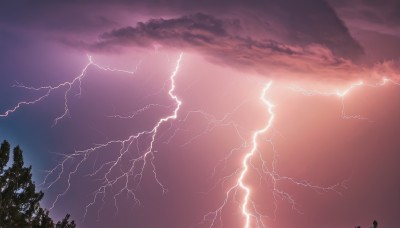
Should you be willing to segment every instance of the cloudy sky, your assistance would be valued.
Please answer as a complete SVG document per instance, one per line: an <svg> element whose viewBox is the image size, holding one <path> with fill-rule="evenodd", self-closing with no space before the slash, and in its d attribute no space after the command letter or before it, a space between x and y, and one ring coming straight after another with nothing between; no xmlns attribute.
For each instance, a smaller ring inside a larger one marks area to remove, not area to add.
<svg viewBox="0 0 400 228"><path fill-rule="evenodd" d="M243 160L254 146L252 136L273 117L272 127L257 138L258 146L248 163L249 168L242 181L251 191L247 211L250 215L250 227L353 227L357 225L368 227L376 218L383 227L399 227L400 184L399 179L400 93L400 4L394 0L377 1L373 0L328 1L316 0L186 1L182 0L102 1L43 1L39 2L20 1L0 2L0 137L23 147L26 162L32 165L35 181L45 193L44 205L56 219L69 212L81 227L245 227L246 216L242 213L245 189L235 185L244 169ZM272 82L264 97L274 105L271 113L260 97L266 84Z"/></svg>

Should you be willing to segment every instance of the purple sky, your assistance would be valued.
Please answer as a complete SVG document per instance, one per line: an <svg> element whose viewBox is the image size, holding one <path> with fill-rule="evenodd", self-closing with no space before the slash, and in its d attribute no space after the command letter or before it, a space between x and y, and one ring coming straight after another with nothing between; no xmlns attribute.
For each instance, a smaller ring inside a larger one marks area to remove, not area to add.
<svg viewBox="0 0 400 228"><path fill-rule="evenodd" d="M107 1L40 2L16 1L0 3L0 138L22 146L27 164L32 164L35 181L45 193L44 205L56 219L69 212L81 227L245 227L245 216L243 212L244 190L238 186L231 191L243 170L243 160L253 147L252 136L274 116L273 126L257 138L258 148L248 163L249 169L243 180L250 190L250 227L305 227L369 227L374 219L379 220L379 227L399 227L400 195L400 142L400 105L399 63L400 51L400 3L394 0L377 1L371 0L329 1L316 0L188 1ZM272 84L265 97L274 105L272 116L259 98L263 88L271 80ZM170 81L181 52L183 55L175 79ZM89 62L89 55L94 63L87 68L81 80L75 80ZM144 131L149 131L135 141L128 138ZM17 106L20 101L31 102L39 99L36 103ZM352 89L343 97L338 96L348 88ZM168 117L165 121L157 128L157 122ZM53 170L46 180L46 171ZM171 82L175 82L175 89L171 90ZM63 116L54 126L54 120ZM183 103L178 108L177 99Z"/></svg>

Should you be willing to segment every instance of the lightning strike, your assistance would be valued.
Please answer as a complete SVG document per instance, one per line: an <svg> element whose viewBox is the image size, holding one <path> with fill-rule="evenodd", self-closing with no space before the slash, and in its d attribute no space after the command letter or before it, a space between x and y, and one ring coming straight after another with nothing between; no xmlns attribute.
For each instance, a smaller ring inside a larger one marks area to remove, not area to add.
<svg viewBox="0 0 400 228"><path fill-rule="evenodd" d="M83 164L89 160L96 152L100 154L100 150L109 149L114 145L119 145L119 151L116 159L103 163L86 176L96 177L100 175L101 185L93 194L92 201L86 205L85 212L83 219L85 219L89 208L101 199L104 205L107 190L118 184L123 186L113 196L115 206L118 212L117 197L125 192L127 196L131 196L136 204L140 204L139 200L136 196L135 192L140 184L145 171L145 167L150 167L155 180L162 190L163 194L167 192L167 188L162 184L158 177L156 170L154 150L156 139L160 130L164 123L177 119L182 102L175 93L175 82L184 53L180 53L173 70L169 77L170 87L168 91L168 95L175 104L172 114L159 119L152 128L129 136L124 139L116 139L82 150L77 150L71 154L63 155L65 157L52 169L47 171L43 181L40 185L47 189L52 188L55 184L60 182L63 175L66 176L66 186L64 190L56 196L49 209L52 210L61 197L65 196L71 187L71 177L76 174ZM38 91L45 91L45 94L32 101L24 101L20 102L14 107L6 111L1 117L6 117L19 109L24 105L33 105L50 96L51 93L62 88L66 88L64 95L64 112L54 120L54 126L69 113L68 100L73 86L78 86L80 96L82 90L81 85L82 81L86 75L89 67L93 66L101 70L134 75L138 67L137 65L135 71L130 71L101 66L93 61L92 57L88 56L89 61L84 67L79 75L70 81L64 82L55 86L30 87L17 83L14 87ZM136 111L130 116L115 115L111 117L124 119L127 118L134 118L134 116L156 106L166 108L172 107L173 105L150 104ZM134 158L128 158L129 152L135 144L138 156ZM139 140L149 140L145 149L139 149ZM126 171L121 166L122 161L128 161L130 165ZM67 164L73 163L71 170L67 172ZM101 207L98 211L98 216L102 209Z"/></svg>
<svg viewBox="0 0 400 228"><path fill-rule="evenodd" d="M49 97L51 93L62 88L66 88L64 95L64 112L55 118L53 122L53 126L57 125L59 121L66 117L69 112L69 105L68 107L69 100L69 96L74 85L78 86L79 92L77 95L81 95L82 87L82 81L86 75L89 67L93 66L101 70L107 71L124 73L129 74L135 74L141 62L137 65L135 71L131 71L118 69L114 69L109 67L102 66L98 64L93 61L92 56L87 55L89 62L85 65L80 74L71 80L72 81L67 81L54 86L50 86L34 87L26 86L19 83L13 85L13 87L20 88L28 90L41 91L45 91L45 94L34 100L30 101L22 101L18 103L12 108L6 111L2 114L0 114L0 117L6 117L13 113L19 109L26 105L33 105Z"/></svg>
<svg viewBox="0 0 400 228"><path fill-rule="evenodd" d="M372 122L372 121L367 118L357 114L355 115L350 115L346 114L345 109L345 98L350 92L359 87L381 87L391 83L391 84L400 86L400 83L397 82L391 79L384 77L383 77L380 83L371 84L365 83L365 82L361 80L352 84L343 90L336 89L336 90L331 91L309 90L303 88L299 86L295 85L290 86L289 89L295 92L297 92L306 96L335 96L339 98L341 102L341 117L344 119L351 119L366 120Z"/></svg>
<svg viewBox="0 0 400 228"><path fill-rule="evenodd" d="M274 106L272 103L265 98L266 94L272 84L272 80L264 88L260 98L265 105L267 106L269 115L270 115L269 119L265 127L257 131L253 134L252 141L252 148L249 153L246 154L242 162L243 168L238 179L237 184L245 193L243 200L242 209L242 213L245 218L245 228L250 228L250 221L253 216L248 208L249 200L251 193L251 188L244 183L244 179L248 171L249 167L248 163L250 158L254 155L258 148L257 140L259 136L267 131L272 125L274 118L274 114L272 110Z"/></svg>
<svg viewBox="0 0 400 228"><path fill-rule="evenodd" d="M232 126L243 143L229 151L228 155L218 162L212 173L212 177L216 174L218 165L227 163L233 153L248 149L241 161L241 165L230 174L220 179L216 184L223 184L232 179L235 180L233 186L229 187L225 193L225 198L217 209L206 214L203 218L202 223L209 223L210 227L217 226L218 221L222 226L222 212L231 197L237 202L244 220L244 228L256 227L261 228L268 227L265 223L266 216L259 211L252 197L253 189L246 181L252 168L260 177L260 183L263 176L269 177L272 183L272 192L274 200L275 214L277 209L277 200L282 199L288 202L294 210L300 213L295 200L289 193L278 188L278 182L284 181L319 192L331 191L341 195L338 189L344 187L344 183L339 183L326 187L316 185L304 180L299 180L278 174L276 167L277 160L275 147L272 139L263 140L271 144L273 159L268 163L259 147L261 136L271 130L275 117L274 104L266 98L268 92L272 85L272 80L264 86L260 95L259 99L268 111L269 117L264 127L252 133L250 145L246 140L236 123L229 118L244 105L245 101L219 119L201 110L189 111L179 121L178 114L182 106L182 102L175 93L175 81L183 56L182 52L177 59L175 67L169 77L169 86L168 95L175 105L149 104L135 111L130 115L113 115L108 117L123 119L130 119L154 107L159 107L167 109L176 106L170 115L160 118L152 128L131 135L126 138L113 140L82 150L76 150L71 154L65 155L61 162L48 172L42 184L46 189L50 189L66 175L66 187L63 192L57 195L50 208L53 209L60 198L66 195L71 186L71 177L77 173L81 166L91 158L97 152L117 145L119 150L116 158L102 164L86 176L95 177L100 176L101 184L98 189L94 191L92 201L87 204L85 208L84 219L88 212L88 210L100 200L104 203L107 191L117 185L122 185L113 196L115 207L118 211L117 198L124 193L132 197L135 204L140 204L140 200L136 196L136 191L141 182L146 167L150 167L154 178L164 194L168 189L161 183L156 170L154 149L156 140L159 135L160 129L166 122L170 122L172 128L172 120L184 123L190 115L199 114L207 120L208 124L204 130L187 141L182 146L188 145L198 138L218 127L225 126ZM69 98L75 85L79 90L77 95L81 96L82 86L82 81L87 74L88 69L92 66L104 71L119 72L125 74L135 74L140 63L136 67L135 71L130 71L101 66L93 61L92 56L88 56L89 61L77 76L70 81L64 82L54 86L30 87L18 83L13 87L37 91L44 91L44 94L31 101L22 101L3 113L0 117L6 117L27 105L33 105L47 98L55 91L64 88L64 112L54 119L53 126L69 114ZM383 78L381 83L369 84L362 81L355 82L348 87L342 90L337 89L328 91L308 90L298 86L289 87L293 91L308 96L337 96L341 101L341 117L345 119L355 119L366 120L367 118L357 115L346 115L344 102L349 93L359 87L379 87L390 83L396 85L400 84L388 78ZM129 152L136 145L137 157L128 159ZM139 148L139 140L149 140L144 150ZM121 168L122 161L129 161L129 167L125 170ZM164 143L169 143L180 129L178 128ZM253 159L261 160L261 169L253 163ZM67 163L77 161L67 173ZM99 207L98 215L103 208ZM240 192L240 200L237 199Z"/></svg>
<svg viewBox="0 0 400 228"><path fill-rule="evenodd" d="M263 228L268 227L264 220L268 217L259 211L252 197L252 188L245 180L251 168L258 173L260 180L260 184L263 177L269 177L272 184L272 192L274 200L274 215L276 215L277 207L277 200L280 199L287 201L296 212L301 213L297 206L295 199L289 193L279 189L278 182L288 182L294 185L305 188L309 188L319 193L330 191L341 195L340 189L345 187L344 183L338 183L326 187L313 184L305 180L297 180L291 177L283 176L278 173L276 168L277 160L277 152L274 146L272 139L263 140L271 145L273 156L271 163L271 168L268 168L268 162L264 159L263 152L260 151L258 142L260 141L262 135L271 130L273 122L275 118L275 113L273 112L274 104L266 98L267 93L272 85L272 80L264 86L259 98L268 111L269 119L263 128L253 132L251 139L251 148L245 154L241 161L241 167L237 169L229 175L222 178L217 183L208 193L212 190L219 184L224 184L230 179L234 179L234 185L228 188L225 194L225 198L217 209L206 214L200 224L208 223L210 228L219 226L221 228L223 221L222 216L222 212L231 198L240 206L241 213L244 218L244 228L248 228L252 227ZM233 153L247 148L247 143L244 137L240 137L244 140L240 146L231 150L218 164L218 166L222 160L225 164ZM259 159L261 162L261 168L259 168L253 163L252 159ZM243 195L239 201L237 198L240 191ZM216 166L211 174L214 176L216 172Z"/></svg>

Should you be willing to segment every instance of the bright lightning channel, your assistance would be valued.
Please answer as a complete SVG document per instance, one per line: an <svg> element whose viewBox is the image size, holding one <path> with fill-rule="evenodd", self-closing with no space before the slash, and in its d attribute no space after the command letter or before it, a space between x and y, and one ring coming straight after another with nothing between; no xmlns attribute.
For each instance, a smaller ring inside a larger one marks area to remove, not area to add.
<svg viewBox="0 0 400 228"><path fill-rule="evenodd" d="M244 183L244 179L248 171L249 167L248 163L250 158L254 155L258 148L258 142L257 144L258 136L266 132L271 128L274 118L274 114L273 110L272 110L274 106L271 102L266 99L266 93L269 89L273 81L270 81L264 88L260 98L265 105L267 106L270 117L265 127L255 132L252 137L252 148L249 153L246 154L242 162L243 168L237 181L237 185L246 193L243 199L242 209L242 213L245 217L245 228L249 228L251 220L252 215L248 208L250 193L251 195L251 188Z"/></svg>
<svg viewBox="0 0 400 228"><path fill-rule="evenodd" d="M73 153L65 156L63 160L46 175L42 184L48 189L58 182L65 173L65 166L67 162L78 160L74 168L67 175L67 186L63 192L57 195L50 208L54 208L59 199L67 193L71 185L71 178L94 152L110 147L115 144L120 145L119 154L116 159L104 163L88 176L97 176L103 171L101 186L93 194L93 200L86 206L84 219L89 209L100 199L104 202L106 190L120 183L124 185L113 195L115 206L118 212L117 197L124 193L133 197L136 203L141 204L135 193L136 188L140 183L146 166L150 165L155 180L161 188L163 193L167 192L166 187L159 180L154 162L154 145L160 129L163 124L177 119L182 103L175 93L175 80L181 64L183 54L181 53L178 58L174 69L170 75L168 95L175 104L175 108L171 114L159 119L151 129L140 132L123 139L112 140L84 150L77 150ZM269 118L265 126L252 134L250 150L246 152L241 162L241 166L230 175L223 178L223 182L229 178L235 178L235 184L226 191L226 197L220 207L204 216L203 222L211 222L210 227L215 227L218 219L222 222L221 214L232 194L235 198L238 191L244 192L239 205L244 219L244 228L250 228L254 222L257 227L266 227L263 220L264 216L257 209L252 199L252 188L245 180L250 169L256 169L259 175L266 175L271 178L274 198L279 197L288 201L294 210L300 212L296 207L296 203L290 194L277 188L277 181L287 181L300 186L310 188L318 192L332 191L341 194L336 188L344 186L339 183L328 187L317 186L303 180L298 181L293 178L279 175L275 169L275 150L271 139L267 140L271 144L274 154L271 171L267 166L266 162L260 152L258 143L260 136L271 130L275 115L273 111L274 105L266 97L269 90L272 85L272 80L263 87L259 98L268 111ZM129 71L101 66L94 62L91 56L88 56L89 62L85 65L80 74L73 79L54 86L30 87L17 83L14 87L38 91L45 91L44 95L30 101L22 101L3 113L0 117L7 117L24 106L38 103L51 95L51 93L62 88L66 88L64 95L64 112L54 119L53 126L69 114L68 99L73 87L78 85L80 96L82 89L82 81L86 75L89 67L93 66L101 70L131 74L135 74L137 67L135 71ZM337 89L330 91L308 90L295 85L289 88L294 91L309 96L335 96L341 99L341 117L345 119L368 119L359 115L347 115L345 111L344 100L352 90L362 86L379 87L391 83L396 85L400 84L388 78L383 78L381 83L369 84L359 81L352 84L344 90ZM198 113L209 120L209 124L204 131L187 142L183 146L188 144L199 137L209 132L218 126L233 126L238 135L243 142L240 146L231 150L228 156L222 160L226 162L234 151L247 149L247 142L241 134L236 123L229 120L230 116L244 104L244 102L222 118L218 119L200 110L188 112L181 121L186 121L189 115ZM135 143L139 156L129 160L130 168L123 171L119 166ZM149 104L129 116L115 115L111 117L124 119L133 118L138 114L156 106L169 108L174 105ZM139 150L139 139L149 137L150 139L145 150ZM253 165L252 160L258 154L263 166L259 169ZM117 170L121 171L116 177L111 174ZM175 136L177 129L167 141L168 142ZM135 183L134 187L129 186L131 179ZM48 181L53 174L56 179ZM214 168L213 176L217 169ZM275 211L277 206L275 201Z"/></svg>
<svg viewBox="0 0 400 228"><path fill-rule="evenodd" d="M6 111L2 114L0 114L0 117L6 117L15 112L23 106L28 105L33 105L43 100L51 95L51 93L64 87L66 87L64 94L64 112L60 115L54 119L53 126L57 125L59 121L66 117L69 112L68 102L68 98L72 89L74 85L77 85L79 89L78 95L80 95L82 90L82 81L86 75L89 67L92 66L96 67L101 70L107 71L124 73L129 74L135 74L137 70L139 65L141 62L137 65L135 71L130 71L118 69L115 69L99 65L93 61L92 56L88 55L89 62L85 65L80 74L74 78L70 81L63 82L55 86L51 86L33 87L25 86L19 83L12 86L14 87L37 91L46 91L45 94L34 100L30 101L23 101L19 102L12 108Z"/></svg>
<svg viewBox="0 0 400 228"><path fill-rule="evenodd" d="M63 192L57 195L49 210L53 209L60 198L64 196L70 189L72 176L77 173L80 167L90 158L92 154L102 149L106 149L114 145L119 145L119 153L117 158L102 164L87 176L96 176L103 172L105 173L99 178L103 181L101 185L93 194L93 200L86 207L83 219L85 219L89 208L95 204L100 198L104 202L106 195L106 190L111 188L117 184L121 184L124 186L116 193L114 193L114 203L118 212L117 197L123 193L133 197L135 203L140 204L140 202L137 198L135 192L140 183L144 173L145 167L150 166L155 180L162 189L163 194L167 192L166 188L159 179L156 171L154 149L154 145L159 131L162 125L167 122L177 118L182 102L175 93L175 83L184 53L180 53L175 66L169 77L170 87L168 91L168 96L175 102L175 107L172 114L159 119L151 129L139 132L124 139L111 140L107 142L82 150L76 150L73 154L64 155L64 159L59 162L54 168L48 171L41 185L48 189L60 181L63 175L67 176L67 185ZM78 86L80 96L82 88L82 81L86 75L89 67L94 66L101 70L131 74L135 74L137 67L135 71L129 71L101 66L93 61L92 57L88 56L89 62L85 65L80 74L70 81L67 81L54 86L30 87L17 83L14 87L38 91L45 91L45 94L34 100L30 101L22 101L7 111L0 115L0 117L6 117L15 112L25 105L33 105L43 100L51 95L51 93L62 88L66 88L64 95L64 112L54 119L53 127L55 125L69 113L68 101L71 91L74 86ZM113 116L117 118L132 118L137 114L145 111L155 106L159 106L167 108L172 106L165 106L157 104L150 104L138 110L132 116L124 117L119 115ZM132 159L127 157L128 153L134 143L136 143L136 149L138 153L138 157ZM139 149L139 140L148 138L150 139L145 150ZM126 170L121 169L121 164L123 160L128 160L130 167ZM66 163L77 161L70 171L66 173ZM117 176L113 176L115 172L119 172ZM101 207L98 211L98 216L102 209ZM132 181L134 186L130 186Z"/></svg>
<svg viewBox="0 0 400 228"><path fill-rule="evenodd" d="M381 87L386 85L390 83L391 84L395 85L400 86L400 83L397 82L391 79L384 77L383 77L381 81L381 82L373 84L368 84L361 80L351 84L346 88L344 90L340 90L338 89L330 91L312 90L308 90L296 85L293 85L288 88L291 90L300 93L306 96L335 96L339 98L341 102L341 117L344 119L350 119L367 120L371 122L372 121L367 118L357 114L355 115L350 115L346 114L345 109L345 98L350 92L359 87Z"/></svg>
<svg viewBox="0 0 400 228"><path fill-rule="evenodd" d="M124 185L119 192L114 195L114 204L118 213L117 197L124 192L133 197L134 201L140 205L140 201L136 198L135 192L136 188L130 188L128 185L131 177L139 185L143 176L145 167L149 161L153 174L156 181L162 190L163 194L167 192L166 188L159 180L154 162L155 157L154 152L154 145L156 138L158 132L163 123L177 118L182 102L174 93L175 91L175 80L183 57L183 53L181 53L177 61L174 69L169 79L170 81L170 88L168 92L169 97L176 103L176 107L171 115L161 118L151 130L143 131L131 136L124 140L113 140L82 151L77 151L62 161L58 166L51 170L45 180L51 174L58 168L64 169L64 163L73 156L83 156L83 158L72 172L69 173L68 178L68 186L63 193L58 195L51 208L53 208L60 197L66 194L70 186L70 179L71 177L92 152L109 146L112 144L121 144L118 158L116 160L105 163L92 173L89 176L96 176L101 170L106 169L106 172L103 176L104 183L94 192L93 200L86 207L84 217L85 218L89 208L95 204L101 196L103 203L107 188L110 188L119 182L124 182ZM139 139L146 135L150 135L151 139L147 149L138 157L130 160L131 166L128 171L122 171L121 175L114 178L110 177L112 171L118 169L118 165L122 162L124 155L126 155L135 140L137 144ZM62 173L61 171L56 180L50 183L49 187L59 179ZM135 170L139 165L139 170L135 174ZM98 215L100 213L101 207L98 212ZM106 166L110 168L105 169Z"/></svg>
<svg viewBox="0 0 400 228"><path fill-rule="evenodd" d="M273 112L274 104L267 99L267 93L272 85L272 80L264 86L259 98L268 111L269 118L264 127L252 133L251 140L251 148L245 154L241 161L241 167L237 169L231 174L222 178L217 184L224 183L229 179L235 178L233 186L229 187L225 193L225 198L217 209L206 214L200 224L208 223L210 228L215 227L222 227L222 212L227 205L230 198L236 199L238 192L243 192L243 196L239 203L242 215L244 218L244 228L248 228L252 227L263 228L267 227L264 221L267 216L263 215L258 209L252 198L252 189L250 185L246 184L245 179L250 169L256 170L259 175L261 180L263 176L269 177L272 183L272 192L274 200L275 216L277 208L277 199L282 199L288 202L294 211L300 212L294 199L289 193L279 189L278 182L287 182L302 187L311 189L319 193L330 191L342 195L338 189L345 187L344 183L337 183L327 187L315 185L305 180L297 180L291 177L281 175L277 172L276 167L277 160L275 148L271 139L264 140L271 144L273 155L272 165L269 169L267 163L259 149L258 141L262 135L271 130L273 122L275 118L275 113ZM243 142L239 147L232 149L226 157L217 164L219 165L221 161L225 163L235 151L243 150L247 148L247 143L243 136L241 138L238 128L234 127ZM252 161L254 159L259 159L262 164L259 169ZM213 119L210 123L222 126L227 125ZM214 177L216 170L216 166L212 174ZM232 115L232 112L227 115ZM212 189L216 187L215 185Z"/></svg>

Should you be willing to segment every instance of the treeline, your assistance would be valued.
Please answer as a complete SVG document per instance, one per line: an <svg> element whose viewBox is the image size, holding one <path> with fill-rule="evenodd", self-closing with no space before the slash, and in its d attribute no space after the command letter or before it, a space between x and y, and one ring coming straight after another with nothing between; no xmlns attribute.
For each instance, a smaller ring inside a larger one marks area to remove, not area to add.
<svg viewBox="0 0 400 228"><path fill-rule="evenodd" d="M75 228L76 226L75 222L69 220L71 215L67 214L64 219L55 223L49 215L49 211L40 206L40 202L44 195L42 191L37 192L35 184L32 180L31 166L27 167L24 166L23 153L20 147L16 146L13 150L12 162L10 159L10 144L4 140L0 147L0 228L55 228Z"/></svg>

